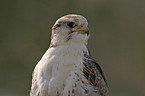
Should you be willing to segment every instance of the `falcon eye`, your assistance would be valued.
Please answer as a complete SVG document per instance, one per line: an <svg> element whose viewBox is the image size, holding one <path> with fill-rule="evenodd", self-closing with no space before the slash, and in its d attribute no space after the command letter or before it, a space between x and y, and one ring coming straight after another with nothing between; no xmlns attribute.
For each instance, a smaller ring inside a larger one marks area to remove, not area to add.
<svg viewBox="0 0 145 96"><path fill-rule="evenodd" d="M73 22L68 22L67 25L68 27L72 28L76 26L77 25Z"/></svg>

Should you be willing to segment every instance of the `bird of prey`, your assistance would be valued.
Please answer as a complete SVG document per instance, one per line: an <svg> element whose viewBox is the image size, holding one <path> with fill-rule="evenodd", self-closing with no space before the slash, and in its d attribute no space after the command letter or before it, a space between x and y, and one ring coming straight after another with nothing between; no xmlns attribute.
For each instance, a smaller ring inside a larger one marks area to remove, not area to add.
<svg viewBox="0 0 145 96"><path fill-rule="evenodd" d="M50 47L48 49L36 66L33 72L32 77L33 77L32 82L30 94L30 96L109 96L106 78L105 79L105 75L102 70L102 69L98 63L90 56L90 53L87 47L87 43L89 36L88 22L84 16L74 14L70 14L62 17L58 19L52 28L52 34Z"/></svg>

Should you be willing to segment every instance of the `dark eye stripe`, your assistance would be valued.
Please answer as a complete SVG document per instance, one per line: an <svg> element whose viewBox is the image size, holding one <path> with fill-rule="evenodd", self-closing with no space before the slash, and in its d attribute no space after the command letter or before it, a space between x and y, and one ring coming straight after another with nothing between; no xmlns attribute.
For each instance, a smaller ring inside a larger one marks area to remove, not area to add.
<svg viewBox="0 0 145 96"><path fill-rule="evenodd" d="M60 24L56 24L57 28L58 27L62 26Z"/></svg>
<svg viewBox="0 0 145 96"><path fill-rule="evenodd" d="M76 27L74 26L78 26L73 22L57 22L59 23L54 26L53 25L53 29L55 29L59 27L64 24L68 27L71 28Z"/></svg>
<svg viewBox="0 0 145 96"><path fill-rule="evenodd" d="M57 24L51 28L55 29L61 26L61 24Z"/></svg>

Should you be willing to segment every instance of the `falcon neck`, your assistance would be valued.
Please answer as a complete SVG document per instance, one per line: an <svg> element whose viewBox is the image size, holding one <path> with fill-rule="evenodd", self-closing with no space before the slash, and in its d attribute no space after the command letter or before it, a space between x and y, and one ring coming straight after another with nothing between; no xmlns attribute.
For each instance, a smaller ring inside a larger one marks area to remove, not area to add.
<svg viewBox="0 0 145 96"><path fill-rule="evenodd" d="M63 48L68 48L66 49L74 52L75 51L85 51L86 49L86 45L82 44L72 43L71 44L63 45Z"/></svg>
<svg viewBox="0 0 145 96"><path fill-rule="evenodd" d="M78 55L82 57L84 54L84 52L88 52L88 50L86 46L87 45L81 44L66 44L64 45L53 47L50 48L54 50L54 54L59 54L72 55L78 56Z"/></svg>

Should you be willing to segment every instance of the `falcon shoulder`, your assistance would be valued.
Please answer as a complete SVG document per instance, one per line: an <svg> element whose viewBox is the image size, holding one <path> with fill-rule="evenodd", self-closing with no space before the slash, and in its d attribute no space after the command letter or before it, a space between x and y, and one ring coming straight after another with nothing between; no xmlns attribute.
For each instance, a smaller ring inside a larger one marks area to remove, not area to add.
<svg viewBox="0 0 145 96"><path fill-rule="evenodd" d="M91 86L92 85L96 90L96 93L99 94L101 95L99 96L109 96L108 87L105 75L100 65L90 56L86 54L85 53L83 60L84 67L83 70L84 75L89 82Z"/></svg>

